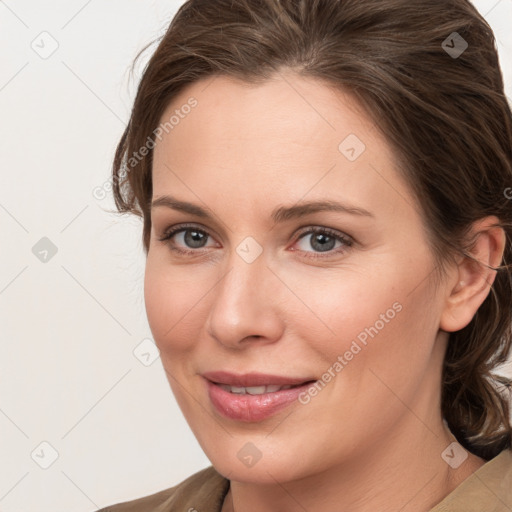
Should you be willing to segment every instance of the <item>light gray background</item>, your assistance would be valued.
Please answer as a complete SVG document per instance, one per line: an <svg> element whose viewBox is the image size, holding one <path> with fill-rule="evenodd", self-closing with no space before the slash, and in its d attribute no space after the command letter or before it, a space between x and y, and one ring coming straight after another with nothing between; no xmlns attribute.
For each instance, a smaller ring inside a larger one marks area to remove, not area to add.
<svg viewBox="0 0 512 512"><path fill-rule="evenodd" d="M153 493L175 484L210 464L190 431L175 402L158 358L146 367L151 334L145 315L143 296L144 258L140 239L141 221L106 213L115 207L109 195L99 200L92 192L108 185L113 151L127 121L139 74L130 81L128 69L137 51L164 31L182 1L88 0L40 2L33 0L0 0L0 141L2 154L0 177L0 346L0 511L5 512L88 512L103 506ZM496 32L508 96L512 98L512 0L480 0L475 3ZM59 251L43 263L31 249L46 236ZM44 55L59 44L52 56Z"/></svg>

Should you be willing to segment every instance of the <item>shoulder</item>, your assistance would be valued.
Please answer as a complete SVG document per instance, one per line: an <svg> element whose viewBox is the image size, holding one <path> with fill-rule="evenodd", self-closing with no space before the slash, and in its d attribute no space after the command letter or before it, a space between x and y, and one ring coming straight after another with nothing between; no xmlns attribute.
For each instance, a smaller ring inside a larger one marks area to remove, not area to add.
<svg viewBox="0 0 512 512"><path fill-rule="evenodd" d="M477 510L481 512L507 512L512 510L512 449L505 449L478 469L465 480L451 493L429 512L466 512L470 510Z"/></svg>
<svg viewBox="0 0 512 512"><path fill-rule="evenodd" d="M172 512L176 510L187 512L198 507L201 512L220 512L223 500L229 488L229 481L215 470L212 465L192 475L180 483L172 487L147 496L130 501L119 503L103 508L96 512Z"/></svg>

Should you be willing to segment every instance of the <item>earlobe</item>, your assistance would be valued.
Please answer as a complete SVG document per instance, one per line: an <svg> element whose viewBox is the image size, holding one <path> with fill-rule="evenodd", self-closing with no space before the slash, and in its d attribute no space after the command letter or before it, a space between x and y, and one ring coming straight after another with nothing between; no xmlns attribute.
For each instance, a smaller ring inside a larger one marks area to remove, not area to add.
<svg viewBox="0 0 512 512"><path fill-rule="evenodd" d="M506 242L506 236L504 230L498 226L499 221L494 215L475 222L469 235L474 241L467 255L460 259L455 270L455 284L449 289L444 309L441 316L440 327L443 331L452 332L458 331L468 325L488 295L497 273L496 268L501 265Z"/></svg>

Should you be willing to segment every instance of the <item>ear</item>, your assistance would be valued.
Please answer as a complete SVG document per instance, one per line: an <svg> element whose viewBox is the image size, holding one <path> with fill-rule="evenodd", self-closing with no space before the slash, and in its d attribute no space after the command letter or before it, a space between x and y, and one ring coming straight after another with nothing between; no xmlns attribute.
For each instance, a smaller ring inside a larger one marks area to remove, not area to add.
<svg viewBox="0 0 512 512"><path fill-rule="evenodd" d="M501 265L506 242L506 236L504 230L498 226L499 220L494 215L475 222L469 234L470 239L475 241L468 252L468 256L462 256L451 274L451 284L448 285L445 305L441 315L440 328L448 332L455 332L468 325L488 295L496 275L495 268Z"/></svg>

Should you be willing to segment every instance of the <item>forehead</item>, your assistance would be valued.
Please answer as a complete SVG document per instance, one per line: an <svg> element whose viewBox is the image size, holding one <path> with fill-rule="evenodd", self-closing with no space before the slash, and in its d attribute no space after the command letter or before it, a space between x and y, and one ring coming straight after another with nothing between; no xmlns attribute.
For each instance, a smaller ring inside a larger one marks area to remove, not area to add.
<svg viewBox="0 0 512 512"><path fill-rule="evenodd" d="M172 119L171 137L165 137L165 144L169 146L179 146L185 138L191 144L195 138L204 145L210 142L228 147L244 142L243 149L258 154L257 148L271 144L275 153L281 148L285 151L290 143L305 146L315 146L322 152L329 148L337 154L339 142L348 134L358 134L366 139L374 129L373 122L350 94L330 87L324 82L310 78L301 77L291 72L283 72L262 83L252 84L225 76L209 77L188 85L167 107L160 118L160 126ZM192 108L188 107L192 103L196 105ZM209 145L203 149L213 149Z"/></svg>
<svg viewBox="0 0 512 512"><path fill-rule="evenodd" d="M282 73L263 83L255 85L224 76L210 77L189 85L168 106L161 117L161 126L173 118L172 128L165 132L155 146L153 164L153 196L179 191L189 200L199 197L231 201L240 196L262 207L270 202L277 203L298 201L307 194L307 199L324 199L327 192L333 200L337 191L346 199L387 204L409 194L395 170L394 156L370 117L350 94L334 89L323 82L289 73ZM392 185L383 186L386 181Z"/></svg>

